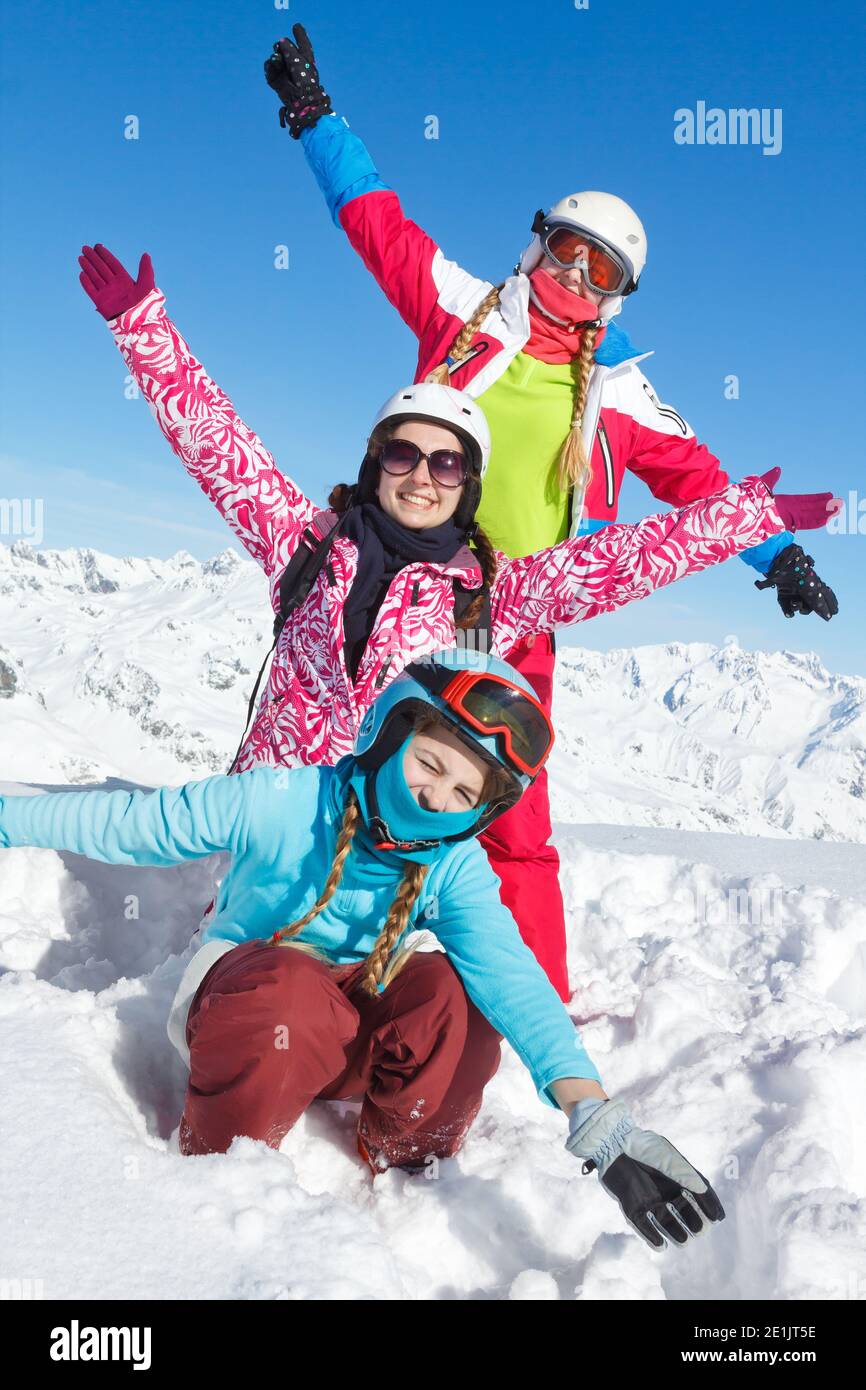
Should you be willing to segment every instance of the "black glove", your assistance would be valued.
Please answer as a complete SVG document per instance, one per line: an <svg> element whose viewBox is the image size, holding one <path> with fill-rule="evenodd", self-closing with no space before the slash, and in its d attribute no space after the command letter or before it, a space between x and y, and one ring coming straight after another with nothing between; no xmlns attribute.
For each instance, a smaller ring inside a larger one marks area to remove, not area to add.
<svg viewBox="0 0 866 1390"><path fill-rule="evenodd" d="M274 55L264 63L266 81L277 93L283 103L279 113L281 127L288 125L292 137L298 139L303 129L315 125L321 116L332 113L331 99L320 84L312 46L303 26L297 23L293 27L294 43L286 37L274 44Z"/></svg>
<svg viewBox="0 0 866 1390"><path fill-rule="evenodd" d="M806 614L814 612L827 622L838 612L838 602L834 591L819 578L813 568L814 560L797 544L790 544L778 554L764 580L754 582L757 589L776 588L779 605L786 617L792 617L797 613Z"/></svg>

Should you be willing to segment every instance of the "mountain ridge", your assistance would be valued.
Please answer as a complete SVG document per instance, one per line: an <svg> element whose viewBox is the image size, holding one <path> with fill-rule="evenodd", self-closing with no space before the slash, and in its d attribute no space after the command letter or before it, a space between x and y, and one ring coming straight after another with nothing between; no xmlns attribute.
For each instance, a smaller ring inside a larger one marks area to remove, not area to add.
<svg viewBox="0 0 866 1390"><path fill-rule="evenodd" d="M272 636L268 584L260 568L229 548L203 562L180 550L168 560L112 556L91 549L43 550L19 541L0 548L0 778L91 783L110 775L155 784L188 780L226 770L242 729L249 693ZM552 808L556 820L735 831L744 834L866 842L866 678L827 671L815 653L747 651L730 638L726 643L681 642L599 651L577 646L560 648L554 711L558 738L551 766Z"/></svg>

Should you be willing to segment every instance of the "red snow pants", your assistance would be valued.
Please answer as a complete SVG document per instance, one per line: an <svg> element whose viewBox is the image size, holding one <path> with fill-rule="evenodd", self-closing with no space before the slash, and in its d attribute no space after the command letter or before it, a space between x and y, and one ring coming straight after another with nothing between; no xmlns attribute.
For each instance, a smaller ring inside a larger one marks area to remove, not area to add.
<svg viewBox="0 0 866 1390"><path fill-rule="evenodd" d="M515 807L497 820L480 839L500 880L500 899L513 915L523 937L564 1002L570 998L567 973L564 907L559 881L559 855L550 843L551 827L547 775L545 769ZM551 709L555 652L552 635L544 633L525 639L506 658L529 681L549 715Z"/></svg>
<svg viewBox="0 0 866 1390"><path fill-rule="evenodd" d="M479 1109L484 1088L499 1066L501 1037L469 999L458 975L443 952L415 953L379 996L373 999L359 988L364 965L333 966L299 950L257 940L240 944L218 959L204 978L190 1006L186 1031L190 1054L190 1074L179 1138L181 1152L187 1156L226 1151L239 1134L277 1146L314 1099L362 1099L358 1148L375 1170L396 1166L423 1168L426 1159L450 1157L458 1150Z"/></svg>

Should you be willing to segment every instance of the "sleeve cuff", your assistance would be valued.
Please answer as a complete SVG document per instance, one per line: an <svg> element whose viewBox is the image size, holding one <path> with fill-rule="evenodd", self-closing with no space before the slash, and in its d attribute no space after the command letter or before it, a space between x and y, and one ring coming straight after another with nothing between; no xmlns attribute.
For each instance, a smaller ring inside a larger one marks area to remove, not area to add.
<svg viewBox="0 0 866 1390"><path fill-rule="evenodd" d="M745 550L740 552L740 559L747 564L763 574L767 574L778 554L790 545L795 543L795 537L791 532L785 531L769 537L762 542Z"/></svg>
<svg viewBox="0 0 866 1390"><path fill-rule="evenodd" d="M342 117L332 114L321 118L316 124L303 130L300 136L305 155L336 226L340 228L339 211L346 203L365 193L388 188L380 178L370 155L362 141L352 133Z"/></svg>
<svg viewBox="0 0 866 1390"><path fill-rule="evenodd" d="M109 329L113 334L122 334L132 330L133 324L132 320L134 315L137 328L144 322L150 321L159 316L165 303L165 297L157 286L153 288L146 296L128 309L124 311L113 319L107 321Z"/></svg>

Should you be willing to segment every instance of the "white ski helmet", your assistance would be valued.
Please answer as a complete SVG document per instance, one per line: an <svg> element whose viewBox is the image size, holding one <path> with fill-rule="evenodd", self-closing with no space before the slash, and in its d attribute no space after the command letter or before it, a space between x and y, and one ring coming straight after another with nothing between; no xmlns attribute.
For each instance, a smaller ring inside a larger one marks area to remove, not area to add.
<svg viewBox="0 0 866 1390"><path fill-rule="evenodd" d="M483 479L489 461L491 444L489 426L483 411L477 401L464 392L452 387L433 383L418 383L406 387L392 395L378 411L372 423L370 433L383 423L397 424L410 419L427 419L452 430L460 436L469 451L471 468L479 480Z"/></svg>
<svg viewBox="0 0 866 1390"><path fill-rule="evenodd" d="M608 247L620 257L631 274L631 285L622 292L631 293L636 288L647 258L647 240L644 227L634 210L623 200L612 194L596 191L583 191L568 196L555 203L547 214L540 210L533 224L533 238L522 254L517 270L528 275L542 261L543 251L539 234L544 224L568 225L585 232L597 241Z"/></svg>

